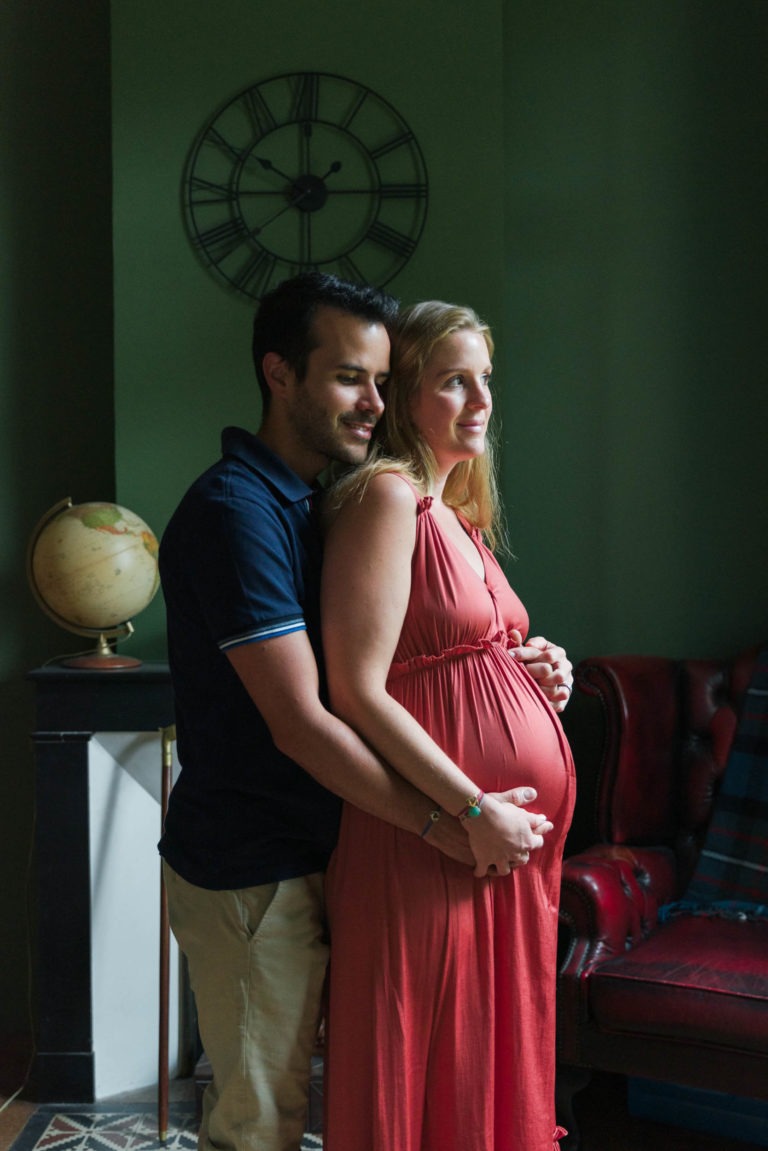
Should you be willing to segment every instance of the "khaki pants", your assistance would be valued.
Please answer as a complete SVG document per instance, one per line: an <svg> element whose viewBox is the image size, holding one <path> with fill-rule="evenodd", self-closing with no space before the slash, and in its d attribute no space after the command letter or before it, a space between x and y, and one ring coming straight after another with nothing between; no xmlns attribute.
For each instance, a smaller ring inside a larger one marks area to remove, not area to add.
<svg viewBox="0 0 768 1151"><path fill-rule="evenodd" d="M210 891L188 883L163 863L172 930L187 958L202 1042L214 1075L204 1097L198 1151L298 1151L306 1120L311 1056L317 1033L328 953L323 914L323 876L319 874L233 891Z"/></svg>

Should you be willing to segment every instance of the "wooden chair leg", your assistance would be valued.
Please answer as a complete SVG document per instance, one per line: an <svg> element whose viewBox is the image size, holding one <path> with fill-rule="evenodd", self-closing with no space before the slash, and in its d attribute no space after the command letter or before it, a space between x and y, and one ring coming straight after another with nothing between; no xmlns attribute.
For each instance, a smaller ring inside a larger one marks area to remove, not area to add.
<svg viewBox="0 0 768 1151"><path fill-rule="evenodd" d="M561 1151L578 1151L581 1145L580 1134L573 1106L574 1096L586 1087L592 1076L591 1069L570 1065L558 1064L556 1074L556 1114L558 1124L567 1130L568 1134L560 1140Z"/></svg>

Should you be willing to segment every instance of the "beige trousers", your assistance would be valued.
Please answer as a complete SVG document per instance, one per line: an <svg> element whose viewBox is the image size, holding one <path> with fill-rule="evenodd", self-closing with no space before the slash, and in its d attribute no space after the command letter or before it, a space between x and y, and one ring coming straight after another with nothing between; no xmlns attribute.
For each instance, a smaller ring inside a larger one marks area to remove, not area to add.
<svg viewBox="0 0 768 1151"><path fill-rule="evenodd" d="M172 930L187 958L202 1043L214 1074L204 1096L198 1151L298 1151L306 1123L310 1061L319 1021L328 950L324 929L323 876L318 874L240 890L212 891L191 885L163 863Z"/></svg>

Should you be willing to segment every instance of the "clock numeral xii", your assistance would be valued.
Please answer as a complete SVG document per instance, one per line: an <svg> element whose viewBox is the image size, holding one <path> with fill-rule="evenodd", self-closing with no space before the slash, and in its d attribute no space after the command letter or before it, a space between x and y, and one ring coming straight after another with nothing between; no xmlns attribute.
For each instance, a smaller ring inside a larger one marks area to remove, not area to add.
<svg viewBox="0 0 768 1151"><path fill-rule="evenodd" d="M311 130L311 123L317 119L319 103L319 76L315 73L304 73L301 77L296 93L292 110L292 119L302 122Z"/></svg>

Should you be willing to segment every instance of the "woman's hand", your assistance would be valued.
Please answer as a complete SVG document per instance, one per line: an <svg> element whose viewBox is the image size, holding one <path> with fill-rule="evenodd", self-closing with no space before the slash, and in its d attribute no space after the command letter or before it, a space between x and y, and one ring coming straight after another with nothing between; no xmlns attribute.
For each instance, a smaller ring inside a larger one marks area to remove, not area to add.
<svg viewBox="0 0 768 1151"><path fill-rule="evenodd" d="M477 878L490 874L507 875L513 870L529 861L531 853L543 847L545 835L553 829L553 825L544 814L530 812L519 806L513 797L521 791L536 794L534 790L525 788L503 793L487 794L483 801L480 816L463 821L476 863L474 873Z"/></svg>
<svg viewBox="0 0 768 1151"><path fill-rule="evenodd" d="M440 818L432 825L427 834L426 841L449 857L474 869L477 863L471 849L465 821L461 822L455 817L442 813ZM537 791L531 786L520 786L503 792L487 793L500 802L523 807L537 799ZM533 817L541 821L534 826L536 833L542 837L554 828L552 823L543 816ZM525 862L522 858L518 862L512 863L507 862L503 875ZM501 874L494 865L489 868L489 874Z"/></svg>
<svg viewBox="0 0 768 1151"><path fill-rule="evenodd" d="M573 684L572 664L568 659L564 649L547 641L544 637L538 636L527 639L526 643L509 649L511 656L524 663L527 669L549 701L556 712L562 712L569 700ZM512 633L513 640L518 633Z"/></svg>

